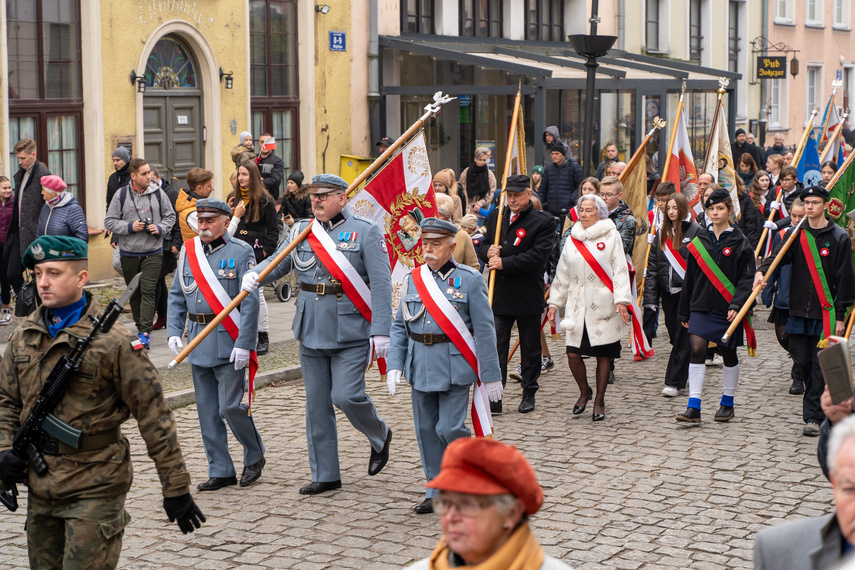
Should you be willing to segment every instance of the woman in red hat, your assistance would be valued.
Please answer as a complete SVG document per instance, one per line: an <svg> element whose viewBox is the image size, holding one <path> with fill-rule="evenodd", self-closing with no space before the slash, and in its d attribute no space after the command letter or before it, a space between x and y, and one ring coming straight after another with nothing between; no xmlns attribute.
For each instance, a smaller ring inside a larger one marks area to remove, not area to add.
<svg viewBox="0 0 855 570"><path fill-rule="evenodd" d="M439 513L443 536L430 556L410 566L409 570L441 570L463 567L475 567L486 570L570 570L570 566L546 555L534 536L528 522L528 517L538 511L543 502L543 493L531 465L516 448L491 439L481 438L460 438L449 444L443 457L440 473L425 486L441 490L433 504Z"/></svg>

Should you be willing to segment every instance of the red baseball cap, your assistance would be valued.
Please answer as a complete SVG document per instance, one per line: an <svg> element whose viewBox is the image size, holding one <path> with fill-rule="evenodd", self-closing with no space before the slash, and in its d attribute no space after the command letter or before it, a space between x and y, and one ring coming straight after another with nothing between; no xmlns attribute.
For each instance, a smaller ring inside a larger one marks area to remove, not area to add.
<svg viewBox="0 0 855 570"><path fill-rule="evenodd" d="M489 438L462 438L454 441L448 446L443 457L440 473L425 486L430 488L476 495L491 495L510 494L522 500L525 506L525 511L530 515L538 511L543 502L543 492L532 467L523 455L514 447Z"/></svg>

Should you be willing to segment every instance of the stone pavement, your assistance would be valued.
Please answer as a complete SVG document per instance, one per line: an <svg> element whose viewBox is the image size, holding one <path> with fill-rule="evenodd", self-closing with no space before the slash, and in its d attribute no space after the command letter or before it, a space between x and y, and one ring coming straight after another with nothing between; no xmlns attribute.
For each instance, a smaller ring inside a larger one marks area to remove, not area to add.
<svg viewBox="0 0 855 570"><path fill-rule="evenodd" d="M616 366L617 383L606 394L606 421L593 424L590 409L579 417L570 413L579 393L564 360L562 340L550 342L557 367L542 377L535 412L523 416L515 411L522 395L518 385L509 383L503 415L495 418L497 437L520 448L533 464L546 494L545 506L532 518L534 533L547 552L578 568L750 568L755 531L784 519L818 515L832 510L831 492L816 463L816 439L801 436L801 397L788 395L790 362L769 330L759 330L759 357L749 359L741 349L742 376L736 399L736 418L726 425L712 422L721 390L721 368L707 368L702 426L677 425L672 416L685 408L686 396L667 400L659 395L668 349L661 336L653 343L658 355L646 362L634 363L626 350ZM126 530L121 568L399 568L430 553L440 535L438 516L413 514L411 508L421 500L424 482L413 427L408 385L391 397L374 371L368 376L368 391L394 432L389 465L376 477L367 476L368 442L339 414L340 451L344 488L314 498L298 495L298 488L310 481L304 426L304 391L300 382L282 383L259 390L253 413L267 447L267 467L258 483L248 488L231 487L215 493L193 493L209 522L186 537L164 515L156 472L132 423L124 429L131 442L136 475L126 508L134 519ZM0 512L0 568L26 567L26 543L23 528L26 500L16 514ZM194 405L176 411L181 441L195 486L206 478L206 466ZM240 471L241 451L233 441L232 454ZM272 302L275 313L291 305ZM759 311L755 321L765 320L765 312Z"/></svg>

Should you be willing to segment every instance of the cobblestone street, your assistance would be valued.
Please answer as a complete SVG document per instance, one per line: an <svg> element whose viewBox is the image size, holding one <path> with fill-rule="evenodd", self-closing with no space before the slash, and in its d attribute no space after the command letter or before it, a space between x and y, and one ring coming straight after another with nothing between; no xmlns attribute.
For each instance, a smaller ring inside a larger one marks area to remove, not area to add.
<svg viewBox="0 0 855 570"><path fill-rule="evenodd" d="M752 567L753 536L759 529L782 520L826 513L832 509L830 488L816 464L816 439L802 436L801 397L788 395L790 362L768 329L758 331L759 357L749 359L741 349L742 375L736 398L736 417L727 425L712 422L721 392L721 368L708 367L702 426L689 428L674 422L673 415L685 408L687 396L669 399L659 396L669 347L661 335L653 344L658 354L647 362L635 363L626 349L616 366L617 383L606 394L606 421L593 424L590 412L574 417L570 411L579 394L563 356L563 341L551 341L557 367L542 377L535 412L524 416L515 411L522 395L518 384L508 383L503 415L494 418L498 438L519 447L533 464L546 495L544 507L533 518L533 530L546 552L577 568L719 568ZM422 499L424 481L413 426L408 386L404 383L393 397L373 372L367 387L381 415L394 430L390 464L376 477L367 476L369 444L339 413L343 489L313 497L299 496L297 489L310 481L304 425L304 392L300 381L269 386L259 391L253 413L267 447L267 465L259 482L248 488L230 487L214 493L198 493L194 485L206 479L206 465L194 405L176 410L182 446L192 475L194 497L209 520L200 530L185 536L165 518L157 475L133 423L124 429L132 444L136 476L126 507L133 519L126 531L121 568L398 568L428 555L441 534L437 515L416 516L410 509ZM0 516L0 567L26 567L25 499L17 513ZM232 454L240 474L241 450L233 440ZM764 311L754 321L766 320Z"/></svg>

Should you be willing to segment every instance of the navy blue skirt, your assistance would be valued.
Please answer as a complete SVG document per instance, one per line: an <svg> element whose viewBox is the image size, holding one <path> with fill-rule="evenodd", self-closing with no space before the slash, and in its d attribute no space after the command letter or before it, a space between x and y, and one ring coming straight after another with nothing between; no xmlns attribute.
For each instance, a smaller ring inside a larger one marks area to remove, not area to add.
<svg viewBox="0 0 855 570"><path fill-rule="evenodd" d="M699 336L726 348L735 348L743 345L744 339L743 325L740 323L727 343L722 343L721 339L731 324L725 316L704 312L691 312L690 315L688 333Z"/></svg>

